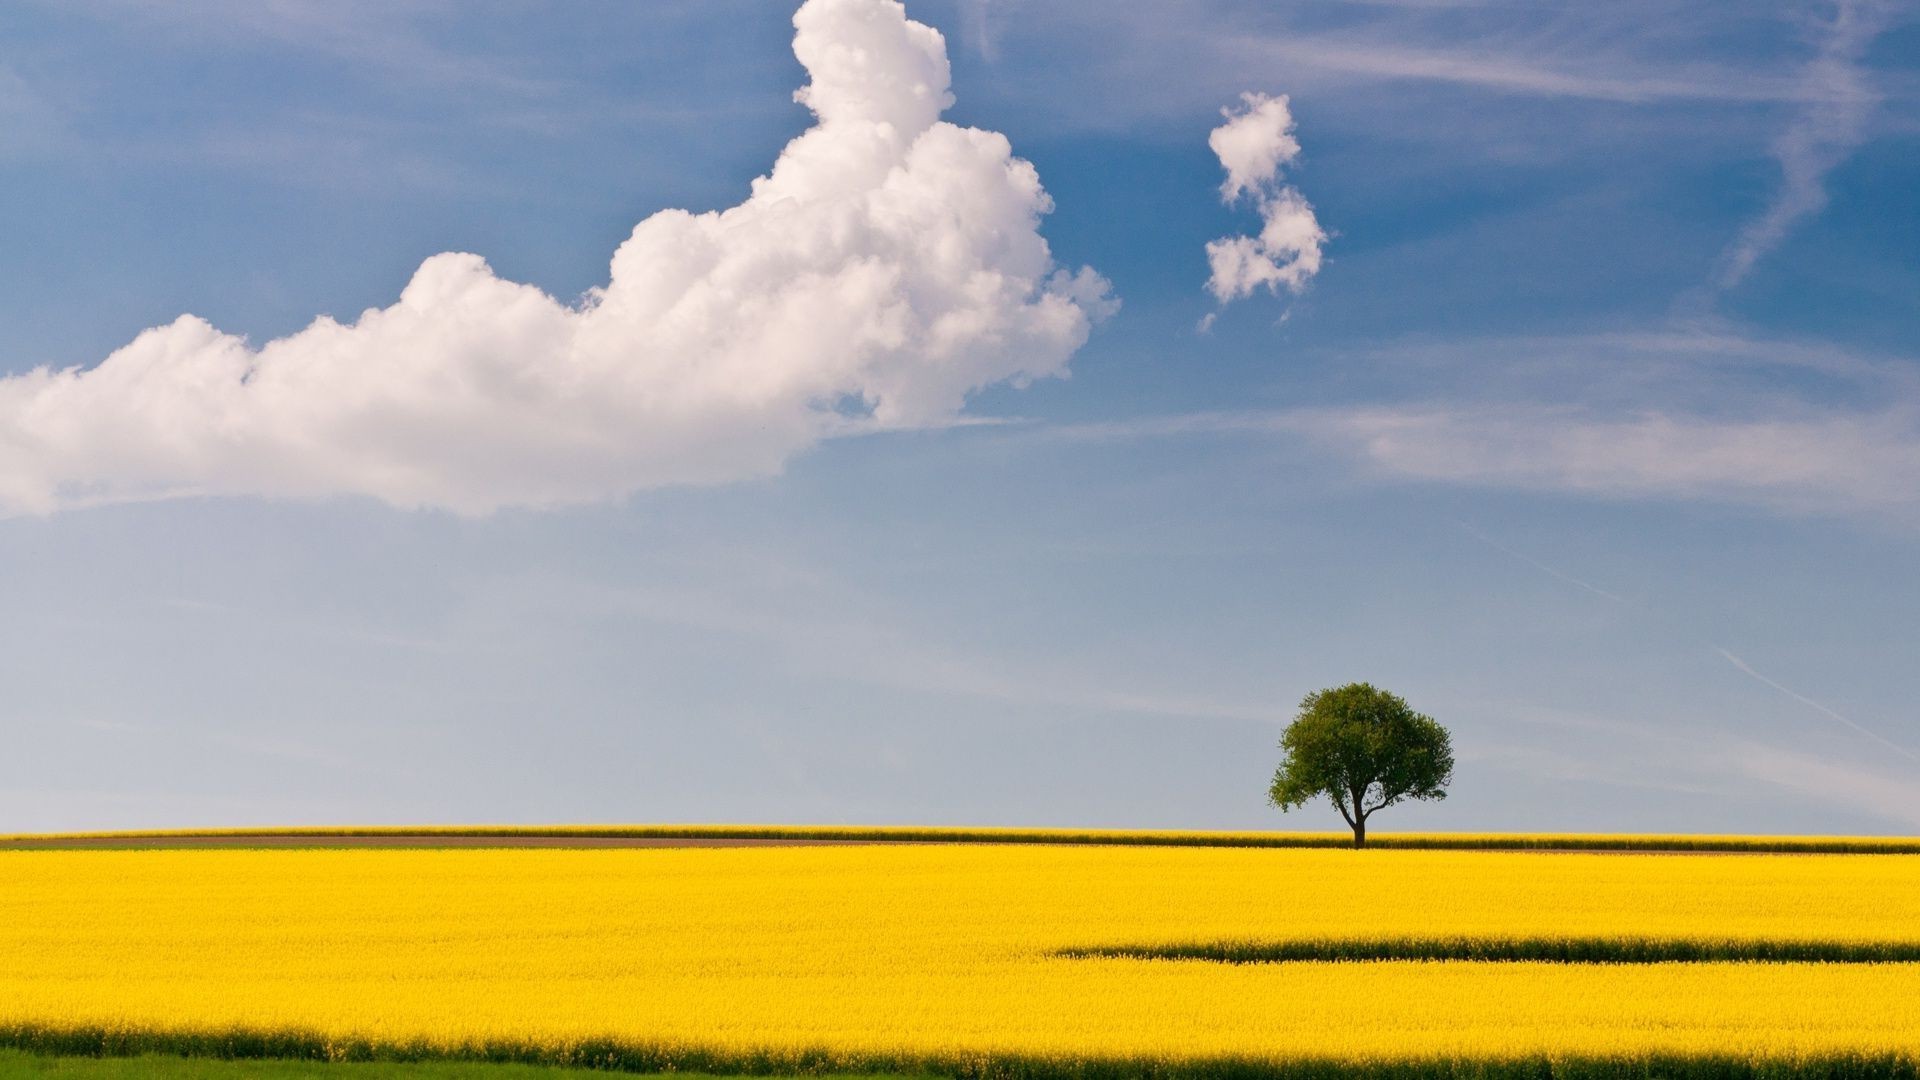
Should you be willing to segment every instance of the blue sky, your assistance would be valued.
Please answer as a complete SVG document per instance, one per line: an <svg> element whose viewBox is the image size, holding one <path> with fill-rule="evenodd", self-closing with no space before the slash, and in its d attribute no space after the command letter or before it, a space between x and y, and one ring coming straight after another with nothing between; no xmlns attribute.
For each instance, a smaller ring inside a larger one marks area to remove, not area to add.
<svg viewBox="0 0 1920 1080"><path fill-rule="evenodd" d="M0 518L0 719L15 750L0 768L0 828L402 821L784 821L1330 828L1330 808L1280 815L1262 802L1279 730L1304 692L1359 678L1391 687L1454 729L1461 766L1447 802L1391 809L1381 828L1913 833L1920 819L1920 205L1920 14L1911 5L1090 2L909 3L907 15L944 33L958 124L1004 134L1052 196L1041 230L1062 268L1093 267L1121 303L1077 349L1039 338L1028 372L1060 352L1070 378L984 379L960 413L794 444L771 467L708 465L699 433L567 506L451 504L491 485L492 445L462 444L464 488L421 499L254 476L212 494L118 488L147 451L109 446L53 500ZM424 258L463 250L567 303L608 282L608 256L656 210L733 208L810 123L788 3L13 3L0 21L0 373L91 366L188 311L256 345L394 301ZM1209 135L1244 92L1287 95L1301 153L1284 170L1327 234L1324 265L1303 290L1218 303L1208 292L1207 242L1259 229L1256 207L1224 204ZM40 446L0 426L0 450L38 470ZM759 437L753 423L715 435L732 448Z"/></svg>

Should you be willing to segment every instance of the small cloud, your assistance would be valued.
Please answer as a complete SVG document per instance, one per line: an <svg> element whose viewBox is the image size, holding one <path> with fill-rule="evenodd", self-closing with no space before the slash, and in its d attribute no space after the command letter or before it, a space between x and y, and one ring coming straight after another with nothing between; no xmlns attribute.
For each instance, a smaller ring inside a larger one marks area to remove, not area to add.
<svg viewBox="0 0 1920 1080"><path fill-rule="evenodd" d="M1308 202L1298 190L1281 182L1281 173L1300 153L1287 97L1245 93L1240 108L1222 110L1227 122L1212 131L1208 141L1226 173L1220 195L1230 205L1251 198L1264 223L1258 235L1222 238L1206 245L1211 272L1207 288L1222 305L1264 288L1277 295L1282 288L1298 294L1322 266L1322 246L1327 238Z"/></svg>

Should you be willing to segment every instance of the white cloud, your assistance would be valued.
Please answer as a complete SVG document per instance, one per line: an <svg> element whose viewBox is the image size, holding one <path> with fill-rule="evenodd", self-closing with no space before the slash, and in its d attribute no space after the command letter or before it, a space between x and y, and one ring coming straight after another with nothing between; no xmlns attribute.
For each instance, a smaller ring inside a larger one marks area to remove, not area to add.
<svg viewBox="0 0 1920 1080"><path fill-rule="evenodd" d="M1257 194L1276 181L1281 167L1295 159L1300 151L1300 145L1294 135L1288 97L1243 93L1241 110L1225 109L1222 114L1229 121L1210 132L1209 144L1228 175L1222 186L1222 197L1230 202L1250 193Z"/></svg>
<svg viewBox="0 0 1920 1080"><path fill-rule="evenodd" d="M1296 189L1281 182L1281 172L1300 152L1287 97L1245 92L1240 109L1222 110L1228 122L1213 130L1208 141L1227 175L1220 193L1228 204L1251 197L1264 223L1259 235L1223 238L1209 243L1206 248L1211 270L1208 288L1221 304L1249 295L1263 286L1276 294L1282 287L1297 294L1320 269L1325 236L1309 204Z"/></svg>
<svg viewBox="0 0 1920 1080"><path fill-rule="evenodd" d="M834 433L950 423L979 387L1059 376L1110 302L1096 273L1058 271L1037 225L1051 205L1035 171L1001 135L939 121L951 100L945 43L937 30L908 20L898 0L809 0L795 16L795 51L812 81L795 96L817 116L739 206L705 215L666 209L642 221L613 257L609 281L574 306L496 276L478 255L451 252L426 259L395 304L344 324L323 316L302 332L255 347L192 316L149 330L90 370L38 370L0 380L0 510L47 512L75 504L202 494L308 497L348 494L469 513L607 499L652 486L723 482L777 472L790 457Z"/></svg>

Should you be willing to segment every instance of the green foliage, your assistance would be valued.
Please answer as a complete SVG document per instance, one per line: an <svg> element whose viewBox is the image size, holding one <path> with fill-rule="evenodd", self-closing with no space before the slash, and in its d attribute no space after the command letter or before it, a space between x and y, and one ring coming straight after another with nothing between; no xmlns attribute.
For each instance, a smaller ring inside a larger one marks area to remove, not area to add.
<svg viewBox="0 0 1920 1080"><path fill-rule="evenodd" d="M1555 963L1624 964L1728 962L1869 964L1920 962L1920 941L1818 941L1808 940L1643 938L1617 937L1482 937L1260 940L1105 946L1063 950L1056 954L1064 957L1197 960L1231 963L1386 961L1550 962Z"/></svg>
<svg viewBox="0 0 1920 1080"><path fill-rule="evenodd" d="M1269 793L1270 801L1284 811L1327 796L1353 830L1355 845L1364 844L1366 820L1373 812L1406 800L1444 799L1454 765L1448 732L1432 718L1413 711L1402 698L1366 683L1356 683L1309 693L1301 704L1299 713L1284 733L1280 744L1286 756L1275 773Z"/></svg>

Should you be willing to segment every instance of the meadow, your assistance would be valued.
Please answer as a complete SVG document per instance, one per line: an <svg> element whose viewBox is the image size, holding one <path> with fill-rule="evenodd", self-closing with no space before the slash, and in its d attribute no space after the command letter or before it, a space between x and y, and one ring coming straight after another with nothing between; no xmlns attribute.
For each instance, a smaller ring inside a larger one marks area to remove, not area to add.
<svg viewBox="0 0 1920 1080"><path fill-rule="evenodd" d="M38 1052L406 1061L448 1059L726 1073L900 1072L1037 1078L1327 1076L1430 1077L1916 1077L1920 1063L1920 858L1894 854L1708 855L1009 843L648 849L22 850L0 852L0 1043Z"/></svg>

